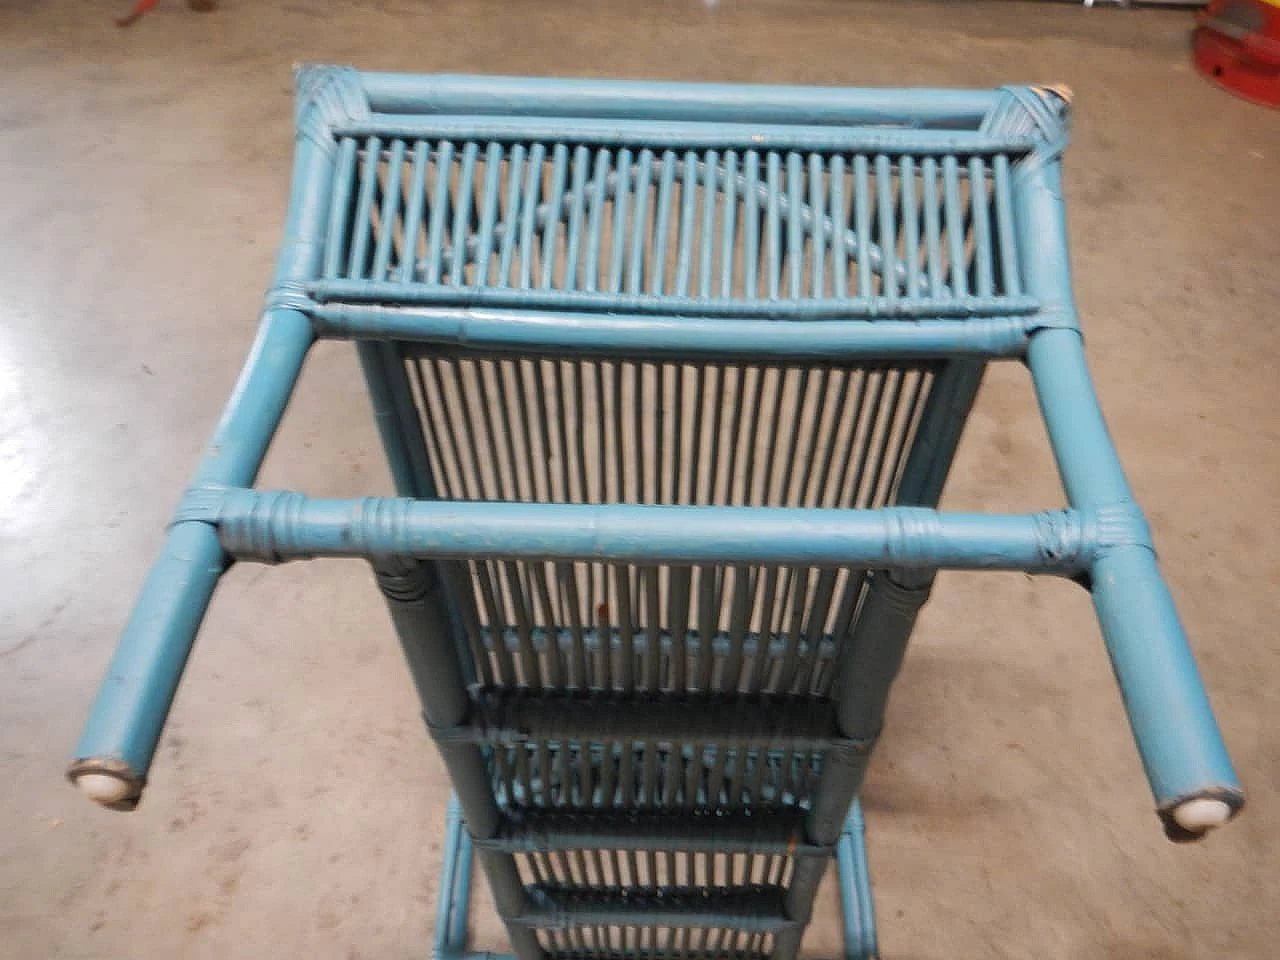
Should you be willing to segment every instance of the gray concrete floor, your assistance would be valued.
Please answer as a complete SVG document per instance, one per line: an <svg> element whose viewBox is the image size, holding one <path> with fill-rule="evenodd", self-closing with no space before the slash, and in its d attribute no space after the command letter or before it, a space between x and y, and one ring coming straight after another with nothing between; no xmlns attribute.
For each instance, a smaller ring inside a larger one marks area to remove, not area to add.
<svg viewBox="0 0 1280 960"><path fill-rule="evenodd" d="M1275 304L1280 297L1280 118L1209 88L1188 67L1185 13L1084 10L1068 5L869 2L583 3L231 0L207 16L169 0L129 32L107 19L126 4L7 0L0 16L0 571L0 751L7 788L0 793L0 957L425 957L447 790L383 612L362 566L335 563L234 569L216 599L174 710L145 803L131 816L95 810L62 781L62 769L151 553L249 344L283 214L291 144L290 63L347 62L367 68L852 84L994 85L1012 81L1068 82L1077 92L1077 119L1067 178L1077 283L1100 392L1139 495L1151 513L1164 562L1252 802L1242 821L1198 847L1172 847L1159 832L1085 595L1066 584L1002 575L944 576L894 696L887 738L866 792L884 951L888 957L1211 958L1275 955L1280 690L1280 565L1271 530L1280 504ZM351 352L320 349L262 481L341 496L388 490ZM1062 500L1022 370L1008 367L988 379L948 495L948 506L989 510L1054 505ZM838 955L837 902L828 890L806 944L809 956ZM474 921L480 946L502 945L482 892Z"/></svg>

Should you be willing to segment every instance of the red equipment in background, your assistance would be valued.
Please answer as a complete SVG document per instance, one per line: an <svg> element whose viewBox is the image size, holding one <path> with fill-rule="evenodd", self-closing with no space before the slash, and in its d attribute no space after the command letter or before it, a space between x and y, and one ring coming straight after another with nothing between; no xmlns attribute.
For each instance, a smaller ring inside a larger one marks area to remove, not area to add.
<svg viewBox="0 0 1280 960"><path fill-rule="evenodd" d="M1197 70L1209 80L1252 102L1280 108L1280 0L1214 0L1197 17L1198 25L1193 38L1193 56Z"/></svg>
<svg viewBox="0 0 1280 960"><path fill-rule="evenodd" d="M136 0L135 4L127 15L115 18L116 25L123 27L130 26L156 5L160 0ZM217 4L217 0L187 0L187 4L190 9L202 12L207 12L213 10Z"/></svg>

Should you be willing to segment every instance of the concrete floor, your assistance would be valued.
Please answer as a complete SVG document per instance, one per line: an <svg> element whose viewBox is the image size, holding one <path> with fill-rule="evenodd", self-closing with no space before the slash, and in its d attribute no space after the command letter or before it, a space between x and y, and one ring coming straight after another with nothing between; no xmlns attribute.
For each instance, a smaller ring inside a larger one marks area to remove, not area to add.
<svg viewBox="0 0 1280 960"><path fill-rule="evenodd" d="M215 601L173 713L145 803L131 816L94 809L62 781L62 769L149 558L247 348L279 235L291 150L290 63L314 59L373 68L852 84L994 85L1011 81L1067 82L1077 93L1077 119L1067 176L1078 292L1103 402L1158 543L1252 803L1240 822L1198 847L1172 847L1158 829L1085 595L1066 584L1005 575L944 576L895 694L887 737L865 794L886 957L1203 958L1274 957L1278 898L1280 655L1280 564L1271 533L1280 503L1275 304L1280 298L1280 121L1209 87L1187 65L1188 14L1011 3L935 5L898 2L591 3L227 0L216 14L198 15L169 0L129 32L110 26L117 4L7 0L0 20L0 388L0 754L8 787L0 793L0 957L425 957L428 945L446 787L379 600L360 564L235 568ZM389 489L349 348L319 349L262 482L349 496ZM1054 505L1062 500L1022 370L1009 367L988 378L947 498L949 507L995 510ZM806 944L809 956L838 956L838 913L828 890ZM482 893L474 921L479 946L502 945Z"/></svg>

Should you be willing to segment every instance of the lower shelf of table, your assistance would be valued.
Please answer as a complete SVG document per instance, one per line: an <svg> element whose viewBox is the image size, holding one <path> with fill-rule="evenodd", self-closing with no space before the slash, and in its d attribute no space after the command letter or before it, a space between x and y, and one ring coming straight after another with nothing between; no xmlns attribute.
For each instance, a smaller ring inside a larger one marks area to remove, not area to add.
<svg viewBox="0 0 1280 960"><path fill-rule="evenodd" d="M472 879L473 844L463 824L460 807L455 797L449 807L434 941L433 960L515 960L511 955L469 950L467 933ZM844 943L843 960L871 960L878 956L874 910L865 845L864 822L859 804L854 802L836 848L836 863L841 902ZM600 960L630 960L627 952L585 953L578 951L573 956L554 954L548 960L584 960L589 955ZM644 950L645 960L663 960L652 950Z"/></svg>

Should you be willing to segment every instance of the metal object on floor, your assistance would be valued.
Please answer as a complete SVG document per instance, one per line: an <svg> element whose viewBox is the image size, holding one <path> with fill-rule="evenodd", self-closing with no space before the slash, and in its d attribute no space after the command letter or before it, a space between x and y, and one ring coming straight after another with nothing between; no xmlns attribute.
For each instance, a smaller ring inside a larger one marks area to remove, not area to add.
<svg viewBox="0 0 1280 960"><path fill-rule="evenodd" d="M976 91L823 89L368 74L332 67L300 71L293 195L279 265L253 352L135 607L69 773L98 802L135 807L187 657L217 579L231 561L281 562L325 555L366 558L384 595L468 829L452 818L436 948L446 959L463 956L470 856L480 861L517 958L794 958L828 863L838 861L849 957L877 952L857 798L911 630L939 569L1004 569L1071 577L1090 591L1160 818L1172 839L1193 840L1232 817L1244 803L1180 624L1092 392L1070 288L1059 174L1069 106L1053 87ZM355 339L398 497L327 501L252 487L311 345L319 338ZM1024 516L952 514L936 506L987 361L1027 363L1069 505Z"/></svg>

